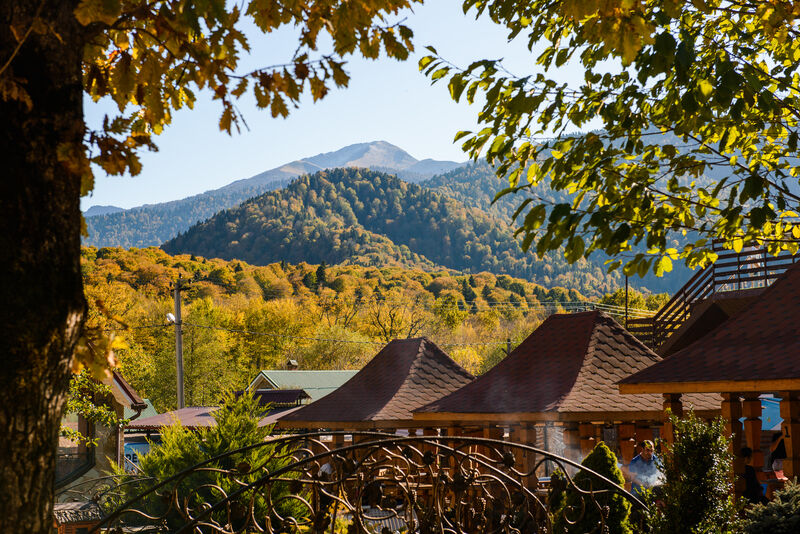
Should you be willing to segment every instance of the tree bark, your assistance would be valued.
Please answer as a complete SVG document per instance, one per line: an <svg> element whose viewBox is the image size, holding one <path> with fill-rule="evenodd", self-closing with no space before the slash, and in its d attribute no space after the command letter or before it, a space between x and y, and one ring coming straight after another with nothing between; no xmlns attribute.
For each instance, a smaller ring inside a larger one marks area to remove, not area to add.
<svg viewBox="0 0 800 534"><path fill-rule="evenodd" d="M79 147L84 134L81 67L83 44L82 30L72 14L78 0L5 0L0 5L0 69L16 53L0 77L18 79L30 97L31 107L21 100L0 97L0 146L3 174L0 184L0 245L0 353L3 368L0 374L0 503L0 532L51 533L54 473L58 433L70 377L70 360L84 320L86 309L80 271L80 175L58 159L57 150L64 142ZM38 11L41 24L31 27Z"/></svg>

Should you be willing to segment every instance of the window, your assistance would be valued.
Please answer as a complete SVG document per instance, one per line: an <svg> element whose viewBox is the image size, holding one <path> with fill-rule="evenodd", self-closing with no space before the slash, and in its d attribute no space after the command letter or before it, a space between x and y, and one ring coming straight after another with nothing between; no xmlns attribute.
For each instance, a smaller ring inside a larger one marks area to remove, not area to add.
<svg viewBox="0 0 800 534"><path fill-rule="evenodd" d="M87 471L94 463L93 451L83 442L77 443L65 437L59 437L56 464L56 487L60 486L69 482ZM78 431L84 436L91 438L94 436L94 428L88 421L76 414L68 414L62 421L63 426Z"/></svg>

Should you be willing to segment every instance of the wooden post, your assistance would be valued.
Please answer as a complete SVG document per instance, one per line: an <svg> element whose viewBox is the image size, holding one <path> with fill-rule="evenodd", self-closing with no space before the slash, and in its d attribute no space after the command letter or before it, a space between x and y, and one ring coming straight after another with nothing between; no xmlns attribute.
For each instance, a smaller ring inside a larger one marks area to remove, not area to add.
<svg viewBox="0 0 800 534"><path fill-rule="evenodd" d="M563 439L564 447L563 456L575 460L579 460L577 457L580 450L580 440L578 427L576 423L565 423L563 427Z"/></svg>
<svg viewBox="0 0 800 534"><path fill-rule="evenodd" d="M636 439L635 440L636 430L635 424L631 423L618 424L618 441L622 461L625 465L629 464L632 459L635 455Z"/></svg>
<svg viewBox="0 0 800 534"><path fill-rule="evenodd" d="M667 411L679 418L683 416L683 408L681 398L681 394L667 393L669 394L663 394L663 409L665 413L665 419L661 431L661 438L670 445L674 443L674 426L667 418Z"/></svg>
<svg viewBox="0 0 800 534"><path fill-rule="evenodd" d="M448 437L455 437L463 435L463 429L459 427L455 426L449 426L446 431ZM456 456L455 454L449 457L448 467L450 472L450 476L454 475L457 462ZM455 449L456 444L454 440L446 440L446 445L450 447Z"/></svg>
<svg viewBox="0 0 800 534"><path fill-rule="evenodd" d="M653 440L653 431L648 422L642 422L637 424L635 438L637 445L642 441L647 440Z"/></svg>
<svg viewBox="0 0 800 534"><path fill-rule="evenodd" d="M733 464L733 476L735 493L739 496L743 493L745 484L744 477L745 468L744 460L741 456L740 451L742 444L742 425L740 420L742 416L742 406L739 393L723 393L723 399L721 409L721 414L725 422L725 433L731 436L730 450L734 457Z"/></svg>
<svg viewBox="0 0 800 534"><path fill-rule="evenodd" d="M525 424L520 426L520 443L530 446L535 447L536 441L536 427L532 424ZM534 453L530 451L526 451L522 454L520 470L525 473L532 471L535 465L536 458ZM534 473L532 476L524 478L524 482L530 489L535 489L539 481Z"/></svg>
<svg viewBox="0 0 800 534"><path fill-rule="evenodd" d="M585 458L594 448L597 442L595 425L591 423L581 423L578 428L580 440L580 449L582 458Z"/></svg>
<svg viewBox="0 0 800 534"><path fill-rule="evenodd" d="M747 446L753 450L752 457L753 465L756 470L760 470L763 466L764 462L763 453L761 449L762 423L760 418L762 413L762 408L760 399L758 393L749 393L745 395L742 405L742 413L745 418L744 425L744 435Z"/></svg>
<svg viewBox="0 0 800 534"><path fill-rule="evenodd" d="M787 457L784 461L784 475L791 480L795 477L800 476L800 392L796 391L790 391L786 392L781 392L780 411L781 418L783 419L782 428Z"/></svg>

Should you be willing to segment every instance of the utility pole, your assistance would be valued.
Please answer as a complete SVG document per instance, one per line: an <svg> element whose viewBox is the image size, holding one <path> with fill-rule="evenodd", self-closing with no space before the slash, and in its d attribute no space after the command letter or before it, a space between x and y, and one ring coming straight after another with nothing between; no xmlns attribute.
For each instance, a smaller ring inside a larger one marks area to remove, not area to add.
<svg viewBox="0 0 800 534"><path fill-rule="evenodd" d="M182 344L182 327L181 304L181 299L180 295L181 291L185 286L181 275L179 273L179 277L174 286L174 312L175 318L174 322L175 328L176 359L177 373L177 393L178 409L184 408L185 404L184 389L183 349Z"/></svg>
<svg viewBox="0 0 800 534"><path fill-rule="evenodd" d="M511 339L509 338L507 338L506 343L506 353L507 357L511 353L512 349Z"/></svg>

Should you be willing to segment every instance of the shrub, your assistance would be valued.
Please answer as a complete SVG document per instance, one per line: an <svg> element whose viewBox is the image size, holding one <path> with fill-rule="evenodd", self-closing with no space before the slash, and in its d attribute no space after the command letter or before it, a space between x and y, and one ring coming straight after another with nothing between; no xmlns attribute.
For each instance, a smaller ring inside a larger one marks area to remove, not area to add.
<svg viewBox="0 0 800 534"><path fill-rule="evenodd" d="M605 520L606 532L610 534L633 534L629 520L631 504L623 495L615 491L614 486L601 482L588 472L580 470L573 479L575 485L584 490L611 490L594 496L597 506L592 501L591 497L583 495L568 486L565 492L565 498L555 495L551 496L551 502L563 502L563 506L557 510L554 522L554 532L559 534L566 533L583 533L600 532L601 516L601 509L607 508L608 514ZM601 441L581 464L588 469L604 476L619 486L624 486L624 477L617 464L617 456ZM573 521L579 517L583 509L583 515L573 524L569 524L568 519Z"/></svg>
<svg viewBox="0 0 800 534"><path fill-rule="evenodd" d="M730 474L732 456L729 450L729 440L724 431L724 422L720 419L710 422L701 421L690 411L684 420L670 415L670 420L675 429L675 441L669 448L662 443L664 455L657 460L664 475L664 484L655 491L648 491L645 498L649 505L650 513L646 520L653 534L673 534L677 533L718 534L738 532L737 515L734 502Z"/></svg>
<svg viewBox="0 0 800 534"><path fill-rule="evenodd" d="M199 463L227 452L263 442L270 432L270 427L258 427L264 409L250 395L243 395L237 398L232 393L226 393L220 408L212 413L217 425L192 431L178 424L162 429L160 445L154 445L149 453L139 458L142 476L155 480L152 485L167 479ZM227 472L215 471L235 469L239 471L236 477L240 482L250 483L283 466L288 461L271 459L275 447L262 446L218 460L180 480L177 487L179 502L189 501L196 509L203 503L213 505L220 501L224 493L228 495L241 487ZM290 497L288 482L271 485L268 496L280 516L302 518L305 510L296 499ZM256 517L263 521L269 511L265 495L257 493L251 503L249 493L245 492L238 502L231 502L232 509L244 512L252 506ZM165 500L155 494L133 506L157 518L167 511ZM173 509L166 517L167 527L176 528L185 522L181 514ZM248 518L241 512L237 518L242 522ZM126 499L138 493L142 486L137 487Z"/></svg>
<svg viewBox="0 0 800 534"><path fill-rule="evenodd" d="M790 482L782 489L775 492L774 499L767 504L754 506L747 511L743 526L743 533L748 534L795 534L800 532L800 484Z"/></svg>

